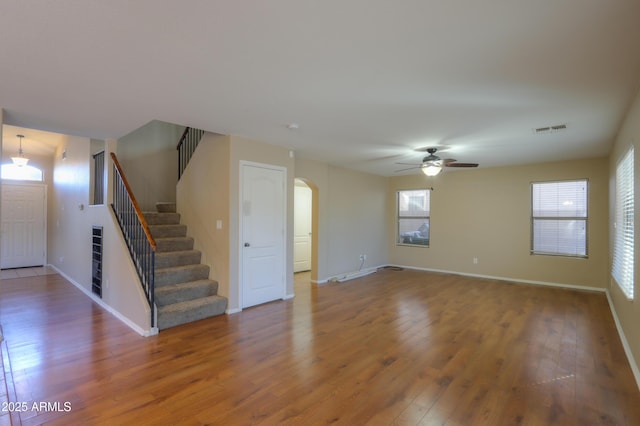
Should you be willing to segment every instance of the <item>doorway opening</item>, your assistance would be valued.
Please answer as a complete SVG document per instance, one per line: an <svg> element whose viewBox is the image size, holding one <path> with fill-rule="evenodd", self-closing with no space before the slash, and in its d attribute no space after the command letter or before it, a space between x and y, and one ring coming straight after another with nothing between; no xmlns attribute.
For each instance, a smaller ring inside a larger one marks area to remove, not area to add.
<svg viewBox="0 0 640 426"><path fill-rule="evenodd" d="M294 260L294 273L305 272L309 271L312 282L318 283L318 199L318 188L314 183L308 180L300 178L295 178L294 185L294 231L293 236L294 240L293 244Z"/></svg>

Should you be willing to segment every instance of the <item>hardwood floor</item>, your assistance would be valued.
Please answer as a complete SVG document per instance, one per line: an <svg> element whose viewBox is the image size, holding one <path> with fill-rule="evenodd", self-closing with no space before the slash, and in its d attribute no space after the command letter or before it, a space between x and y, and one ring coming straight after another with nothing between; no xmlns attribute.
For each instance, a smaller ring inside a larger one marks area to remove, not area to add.
<svg viewBox="0 0 640 426"><path fill-rule="evenodd" d="M217 317L162 331L157 337L141 338L58 275L0 280L0 316L11 366L16 403L27 408L13 419L25 424L263 424L486 425L518 424L541 425L640 424L640 394L622 348L605 295L423 272L385 270L350 282L313 286L307 273L296 276L296 298L255 307L234 315Z"/></svg>

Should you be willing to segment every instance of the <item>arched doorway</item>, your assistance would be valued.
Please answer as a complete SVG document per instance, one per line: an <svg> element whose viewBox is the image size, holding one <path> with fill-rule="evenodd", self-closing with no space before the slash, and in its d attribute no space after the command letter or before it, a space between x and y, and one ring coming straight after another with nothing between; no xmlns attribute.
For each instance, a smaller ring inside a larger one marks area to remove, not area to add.
<svg viewBox="0 0 640 426"><path fill-rule="evenodd" d="M311 281L317 282L318 278L317 263L318 243L318 189L313 183L305 179L296 178L294 190L294 241L293 245L294 249L294 273L310 271L311 277Z"/></svg>

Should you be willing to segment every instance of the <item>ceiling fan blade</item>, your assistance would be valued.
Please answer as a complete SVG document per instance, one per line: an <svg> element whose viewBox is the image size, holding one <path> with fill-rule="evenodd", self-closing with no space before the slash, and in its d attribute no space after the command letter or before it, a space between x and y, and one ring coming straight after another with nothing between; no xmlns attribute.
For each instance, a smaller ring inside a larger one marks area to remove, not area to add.
<svg viewBox="0 0 640 426"><path fill-rule="evenodd" d="M405 171L413 169L417 169L423 167L420 165L415 165L412 167L411 167L393 171L396 173Z"/></svg>
<svg viewBox="0 0 640 426"><path fill-rule="evenodd" d="M445 164L452 163L458 161L455 159L445 159L441 161Z"/></svg>
<svg viewBox="0 0 640 426"><path fill-rule="evenodd" d="M394 164L405 165L409 165L418 167L422 165L422 164L413 163L397 162Z"/></svg>
<svg viewBox="0 0 640 426"><path fill-rule="evenodd" d="M477 163L462 163L455 162L451 163L445 163L444 166L446 167L450 167L469 168L477 167L480 165Z"/></svg>

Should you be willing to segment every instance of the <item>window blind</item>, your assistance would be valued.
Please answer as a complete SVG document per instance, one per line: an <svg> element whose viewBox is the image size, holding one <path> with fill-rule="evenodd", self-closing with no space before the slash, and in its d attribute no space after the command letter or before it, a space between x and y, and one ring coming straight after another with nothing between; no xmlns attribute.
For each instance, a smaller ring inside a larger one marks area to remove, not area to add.
<svg viewBox="0 0 640 426"><path fill-rule="evenodd" d="M634 299L634 150L632 147L616 167L615 221L615 230L612 275L626 296L630 299Z"/></svg>
<svg viewBox="0 0 640 426"><path fill-rule="evenodd" d="M397 244L427 246L429 245L430 231L430 190L405 190L397 192Z"/></svg>
<svg viewBox="0 0 640 426"><path fill-rule="evenodd" d="M565 181L532 183L532 254L544 254L574 256L587 256L587 190L588 180L577 180L575 181Z"/></svg>

